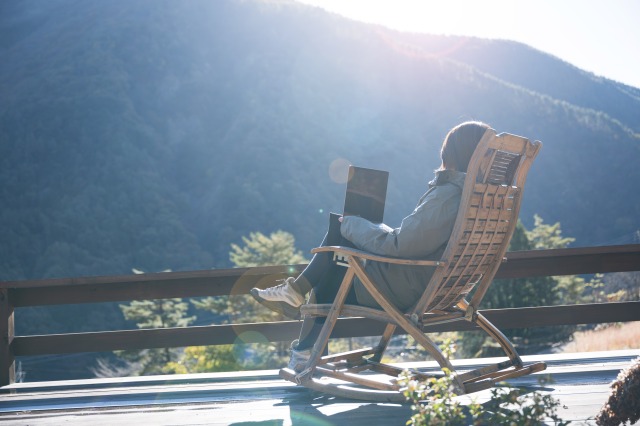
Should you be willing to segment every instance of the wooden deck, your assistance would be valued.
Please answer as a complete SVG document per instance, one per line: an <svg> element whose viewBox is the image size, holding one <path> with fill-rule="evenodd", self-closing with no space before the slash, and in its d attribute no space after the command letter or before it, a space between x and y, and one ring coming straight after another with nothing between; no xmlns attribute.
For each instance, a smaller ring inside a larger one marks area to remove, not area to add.
<svg viewBox="0 0 640 426"><path fill-rule="evenodd" d="M20 425L111 425L142 424L165 425L368 425L404 425L411 414L410 405L378 404L349 400L342 400L319 395L280 379L274 369L267 371L168 376L29 383L18 383L3 387L0 396L0 423ZM515 380L510 384L530 387L543 393L550 393L562 403L559 413L563 419L582 424L594 424L593 418L607 399L610 383L617 375L619 371L640 355L640 349L636 350L570 354L560 354L524 357L524 361L543 360L549 365L546 373L552 375L553 383L540 386L535 375ZM486 360L459 360L454 362L460 369L490 362ZM435 363L406 364L426 371L436 367ZM489 398L489 390L472 395L481 404ZM469 401L470 396L463 396L463 401Z"/></svg>

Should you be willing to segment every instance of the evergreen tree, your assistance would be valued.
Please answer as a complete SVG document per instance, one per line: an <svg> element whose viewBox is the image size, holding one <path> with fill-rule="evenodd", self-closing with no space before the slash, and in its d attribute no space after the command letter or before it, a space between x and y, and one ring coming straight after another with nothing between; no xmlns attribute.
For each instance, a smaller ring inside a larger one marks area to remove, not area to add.
<svg viewBox="0 0 640 426"><path fill-rule="evenodd" d="M295 240L293 235L279 229L278 231L271 233L268 237L259 232L251 232L248 238L243 236L244 247L236 244L231 245L230 259L236 267L249 267L275 265L286 265L303 263L307 261L301 251L295 249Z"/></svg>
<svg viewBox="0 0 640 426"><path fill-rule="evenodd" d="M136 322L137 327L142 329L153 328L185 327L195 321L196 316L186 317L189 305L180 298L164 299L133 301L129 304L119 305L126 320ZM181 355L181 350L174 348L161 348L157 349L148 349L140 351L117 351L120 356L134 365L134 374L142 375L163 373L167 371L165 367L169 363L178 359ZM141 270L133 269L134 273L143 273Z"/></svg>
<svg viewBox="0 0 640 426"><path fill-rule="evenodd" d="M235 267L251 267L298 264L307 262L300 250L295 249L295 239L293 235L287 232L279 230L267 236L259 232L251 232L249 237L243 237L244 246L235 244L231 245L230 259ZM231 323L244 322L257 322L283 319L279 314L265 309L256 304L249 295L229 295L231 296L210 297L197 301L191 301L196 308L211 311L219 315L224 314Z"/></svg>
<svg viewBox="0 0 640 426"><path fill-rule="evenodd" d="M526 231L526 236L530 243L531 249L558 249L565 248L570 244L575 241L575 238L567 237L563 237L559 221L552 225L545 224L542 218L538 215L534 215L534 228L530 231ZM556 288L558 295L561 304L573 304L585 301L585 290L588 285L583 278L574 275L553 277L557 283Z"/></svg>
<svg viewBox="0 0 640 426"><path fill-rule="evenodd" d="M180 361L168 363L167 369L179 373L189 373L213 371L229 371L245 369L274 368L282 365L288 353L288 345L283 342L267 342L259 344L243 344L240 338L238 343L234 345L188 347ZM295 237L284 231L276 231L267 236L259 232L253 232L247 237L242 238L244 245L231 244L230 258L235 267L250 267L297 264L307 262L301 252L295 248ZM223 314L227 317L222 323L278 321L284 319L281 315L261 307L249 295L229 295L231 296L210 297L191 302L196 308L211 311L217 314Z"/></svg>
<svg viewBox="0 0 640 426"><path fill-rule="evenodd" d="M233 349L233 345L220 345L218 346L193 346L185 348L184 352L179 360L168 362L165 368L165 371L177 374L186 374L210 372L239 371L244 367L238 362L238 358Z"/></svg>
<svg viewBox="0 0 640 426"><path fill-rule="evenodd" d="M195 316L190 317L186 317L188 309L188 303L182 301L182 299L176 298L174 299L161 299L153 300L133 301L127 305L120 305L123 314L127 320L135 321L138 328L157 328L180 327L186 327L195 320Z"/></svg>

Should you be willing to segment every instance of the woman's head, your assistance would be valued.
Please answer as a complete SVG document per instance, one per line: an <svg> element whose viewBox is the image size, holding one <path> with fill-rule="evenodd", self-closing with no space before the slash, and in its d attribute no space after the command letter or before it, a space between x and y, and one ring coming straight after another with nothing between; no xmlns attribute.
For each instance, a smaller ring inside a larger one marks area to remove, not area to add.
<svg viewBox="0 0 640 426"><path fill-rule="evenodd" d="M441 157L442 163L439 170L456 170L462 172L466 172L471 157L486 130L490 128L487 124L476 121L470 121L462 123L451 129L445 138L441 150Z"/></svg>

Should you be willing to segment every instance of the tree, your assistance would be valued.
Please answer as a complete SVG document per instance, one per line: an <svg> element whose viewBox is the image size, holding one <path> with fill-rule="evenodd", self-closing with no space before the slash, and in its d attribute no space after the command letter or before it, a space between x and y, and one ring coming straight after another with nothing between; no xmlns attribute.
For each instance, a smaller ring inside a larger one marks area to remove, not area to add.
<svg viewBox="0 0 640 426"><path fill-rule="evenodd" d="M530 231L526 231L526 236L532 249L552 249L565 248L570 244L575 241L575 238L567 237L563 237L559 221L552 225L545 224L542 218L537 213L534 217L534 228Z"/></svg>
<svg viewBox="0 0 640 426"><path fill-rule="evenodd" d="M139 329L151 328L186 327L195 320L196 316L186 317L189 305L180 298L164 299L133 301L129 304L119 305L126 320L135 322ZM174 348L160 348L158 349L147 349L140 351L117 351L121 356L135 366L134 373L141 375L165 373L167 364L178 359L181 355L181 351ZM134 273L138 274L145 273L134 268Z"/></svg>
<svg viewBox="0 0 640 426"><path fill-rule="evenodd" d="M559 221L552 225L545 224L542 218L538 215L534 215L534 228L530 231L526 231L526 235L532 249L536 250L541 249L558 249L565 248L570 244L575 241L575 238L567 237L563 237ZM585 289L587 285L584 279L575 275L554 277L557 283L556 288L560 300L565 304L577 303L584 300Z"/></svg>
<svg viewBox="0 0 640 426"><path fill-rule="evenodd" d="M230 259L236 267L249 267L273 265L283 265L305 263L307 261L300 250L295 249L295 240L292 234L281 230L271 233L269 237L259 232L251 232L248 238L242 237L244 244L242 247L236 244L231 245Z"/></svg>
<svg viewBox="0 0 640 426"><path fill-rule="evenodd" d="M188 347L179 361L170 363L166 368L177 373L191 373L213 371L227 371L243 369L272 368L282 364L288 352L288 345L282 342L268 342L257 344L245 344L239 338L237 344L229 345ZM253 232L247 237L242 238L244 245L231 244L230 258L236 267L251 267L275 265L289 265L307 262L301 252L295 248L295 238L291 234L284 231L276 231L267 236L259 232ZM223 323L256 322L282 320L283 316L260 307L249 295L229 295L231 296L210 297L191 302L197 309L208 310L218 315L225 315Z"/></svg>
<svg viewBox="0 0 640 426"><path fill-rule="evenodd" d="M640 300L640 272L636 271L632 271L628 272L622 272L604 275L602 282L604 301L633 301Z"/></svg>
<svg viewBox="0 0 640 426"><path fill-rule="evenodd" d="M167 364L165 370L171 372L178 374L186 374L210 372L239 371L243 369L236 355L233 350L233 345L221 345L219 346L193 346L185 348L184 352L179 360L172 361Z"/></svg>
<svg viewBox="0 0 640 426"><path fill-rule="evenodd" d="M127 320L136 321L137 328L156 328L179 327L185 327L195 320L196 316L188 317L185 316L188 310L188 303L182 301L182 299L176 298L174 299L159 299L153 300L133 301L127 305L120 305L123 314Z"/></svg>
<svg viewBox="0 0 640 426"><path fill-rule="evenodd" d="M230 259L235 267L253 267L279 265L290 265L308 262L301 252L295 248L295 239L293 235L287 232L279 230L270 234L268 237L259 232L251 232L249 237L242 237L244 245L240 246L236 244L231 245ZM210 297L197 301L191 301L196 308L210 311L219 315L223 314L232 322L237 322L278 320L283 318L278 314L262 308L248 295L229 295L231 296Z"/></svg>

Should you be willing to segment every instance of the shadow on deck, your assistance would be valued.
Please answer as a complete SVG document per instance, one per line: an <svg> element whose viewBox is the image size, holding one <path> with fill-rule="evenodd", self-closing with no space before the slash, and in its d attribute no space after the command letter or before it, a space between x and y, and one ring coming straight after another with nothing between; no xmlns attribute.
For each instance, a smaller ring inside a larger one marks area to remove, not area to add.
<svg viewBox="0 0 640 426"><path fill-rule="evenodd" d="M279 378L275 369L262 371L169 376L159 376L12 384L6 388L10 393L0 395L0 421L5 424L54 425L85 425L143 424L166 425L184 424L219 425L403 425L412 414L409 404L384 404L340 399L316 394L303 387L296 386ZM551 394L560 401L559 415L565 420L583 424L594 424L593 419L608 397L610 382L640 354L639 350L544 355L523 357L526 361L544 360L549 366L543 375L551 375L552 383L540 385L535 375L509 381L512 385ZM490 362L489 359L453 361L461 370ZM482 404L490 398L490 390L460 397L465 403L474 398ZM435 363L410 363L404 364L425 371L438 368Z"/></svg>

